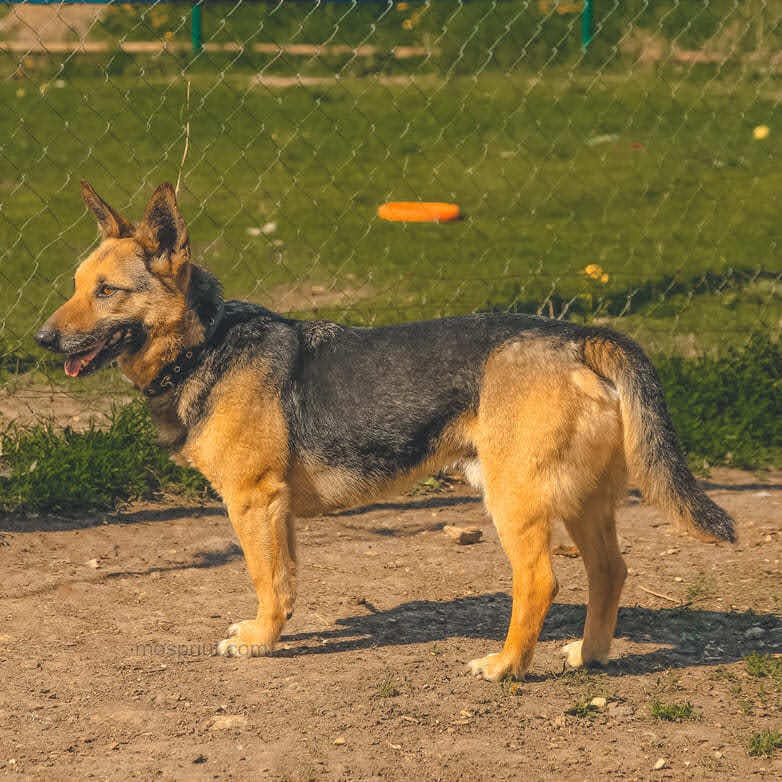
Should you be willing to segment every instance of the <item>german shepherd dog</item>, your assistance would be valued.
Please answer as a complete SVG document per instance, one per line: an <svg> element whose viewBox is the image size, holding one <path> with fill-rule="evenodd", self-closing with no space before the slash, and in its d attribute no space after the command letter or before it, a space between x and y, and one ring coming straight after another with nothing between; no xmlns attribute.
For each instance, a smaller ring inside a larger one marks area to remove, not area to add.
<svg viewBox="0 0 782 782"><path fill-rule="evenodd" d="M86 181L81 196L98 221L103 241L75 271L75 294L52 315L35 337L40 345L65 355L65 372L72 377L85 375L113 360L147 398L162 441L185 462L199 469L222 497L243 550L258 600L257 617L232 625L217 651L226 656L269 655L293 610L296 580L294 517L312 515L366 501L446 466L461 468L482 493L513 570L513 600L509 629L502 651L470 662L472 673L489 680L523 676L529 666L544 619L558 588L550 556L551 521L562 519L584 559L590 593L583 638L562 650L571 666L607 662L626 570L617 540L614 507L624 490L627 472L640 486L645 496L685 528L708 540L734 540L733 520L700 490L682 455L655 369L635 342L610 330L526 315L474 315L376 328L352 328L332 322L292 320L249 302L223 301L218 280L192 261L187 228L169 182L157 188L136 227L105 202Z"/></svg>

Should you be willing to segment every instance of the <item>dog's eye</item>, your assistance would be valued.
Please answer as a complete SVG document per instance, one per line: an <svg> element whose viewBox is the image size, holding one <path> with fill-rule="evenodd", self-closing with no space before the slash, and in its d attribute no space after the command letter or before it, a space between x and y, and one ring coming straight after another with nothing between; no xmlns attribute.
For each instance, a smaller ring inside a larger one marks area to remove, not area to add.
<svg viewBox="0 0 782 782"><path fill-rule="evenodd" d="M97 297L102 298L106 298L111 296L116 293L120 289L105 283L98 286L96 293Z"/></svg>

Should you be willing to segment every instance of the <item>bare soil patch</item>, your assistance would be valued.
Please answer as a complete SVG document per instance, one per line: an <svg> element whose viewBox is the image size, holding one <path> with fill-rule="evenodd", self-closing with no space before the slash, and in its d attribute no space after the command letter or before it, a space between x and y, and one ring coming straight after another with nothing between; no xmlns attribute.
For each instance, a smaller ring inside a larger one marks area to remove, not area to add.
<svg viewBox="0 0 782 782"><path fill-rule="evenodd" d="M67 386L61 387L38 384L18 388L12 387L0 388L0 430L12 424L20 426L32 425L47 421L52 422L56 428L69 427L77 431L86 429L93 420L98 424L105 424L113 405L123 405L132 399L132 394L73 394Z"/></svg>
<svg viewBox="0 0 782 782"><path fill-rule="evenodd" d="M372 286L367 283L358 283L352 286L319 284L304 281L293 284L278 285L263 294L263 306L269 306L275 311L287 313L291 312L316 311L324 307L347 306L367 298L374 293Z"/></svg>
<svg viewBox="0 0 782 782"><path fill-rule="evenodd" d="M480 501L459 485L446 492L387 501L367 508L299 523L301 575L297 610L274 657L247 661L212 657L211 650L231 622L251 616L255 599L230 523L220 509L148 505L77 519L0 517L0 671L0 770L23 778L354 780L651 779L773 779L782 775L782 758L751 758L746 751L752 733L780 727L780 683L750 675L744 656L780 652L782 475L714 472L706 487L737 519L740 541L734 547L709 545L678 536L660 514L630 496L620 509L619 526L629 570L612 662L604 671L563 673L559 647L580 634L584 618L585 578L580 558L555 557L561 590L547 619L531 675L519 685L485 683L465 674L466 661L500 647L509 615L510 568ZM460 547L441 531L445 524L478 526L484 532L481 543ZM691 704L693 719L667 723L652 716L652 703ZM605 698L604 706L585 708L592 698ZM570 543L558 529L553 545Z"/></svg>

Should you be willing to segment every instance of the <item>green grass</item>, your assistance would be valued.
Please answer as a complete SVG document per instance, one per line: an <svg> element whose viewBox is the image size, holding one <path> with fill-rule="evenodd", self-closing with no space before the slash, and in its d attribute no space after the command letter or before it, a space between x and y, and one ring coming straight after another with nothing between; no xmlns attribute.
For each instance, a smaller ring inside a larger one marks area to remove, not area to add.
<svg viewBox="0 0 782 782"><path fill-rule="evenodd" d="M0 475L0 511L73 511L89 509L111 508L121 501L137 499L168 490L190 494L204 494L207 485L199 473L176 466L156 444L156 433L145 404L140 400L114 411L108 429L91 428L84 432L57 431L50 425L39 425L23 429L13 428L0 435L3 471Z"/></svg>
<svg viewBox="0 0 782 782"><path fill-rule="evenodd" d="M771 757L774 753L776 749L782 748L782 732L769 730L765 730L753 734L750 739L748 749L748 755L755 757L761 757L759 756Z"/></svg>
<svg viewBox="0 0 782 782"><path fill-rule="evenodd" d="M656 719L663 721L679 722L698 718L690 701L682 704L670 703L664 703L658 699L653 701L650 708L651 716Z"/></svg>
<svg viewBox="0 0 782 782"><path fill-rule="evenodd" d="M782 464L782 417L778 414L782 406L782 343L772 341L766 336L754 336L743 349L732 348L717 356L708 355L693 360L675 356L658 356L655 362L662 380L673 419L684 447L693 465L703 466L704 460L711 464L725 464L748 469L763 465Z"/></svg>
<svg viewBox="0 0 782 782"><path fill-rule="evenodd" d="M748 674L753 677L758 678L769 678L782 685L782 657L769 654L760 654L754 651L744 659L745 667Z"/></svg>

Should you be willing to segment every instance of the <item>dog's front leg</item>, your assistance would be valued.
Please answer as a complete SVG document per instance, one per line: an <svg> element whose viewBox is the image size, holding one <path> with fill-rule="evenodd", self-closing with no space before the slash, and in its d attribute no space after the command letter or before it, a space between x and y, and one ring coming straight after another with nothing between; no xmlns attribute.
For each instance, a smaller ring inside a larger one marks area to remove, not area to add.
<svg viewBox="0 0 782 782"><path fill-rule="evenodd" d="M294 526L290 511L290 490L284 479L266 476L249 488L233 492L225 498L230 518L239 539L258 598L257 618L234 623L228 630L229 637L218 644L217 653L227 656L257 656L270 654L281 633L286 620L291 616L295 597L295 547Z"/></svg>

